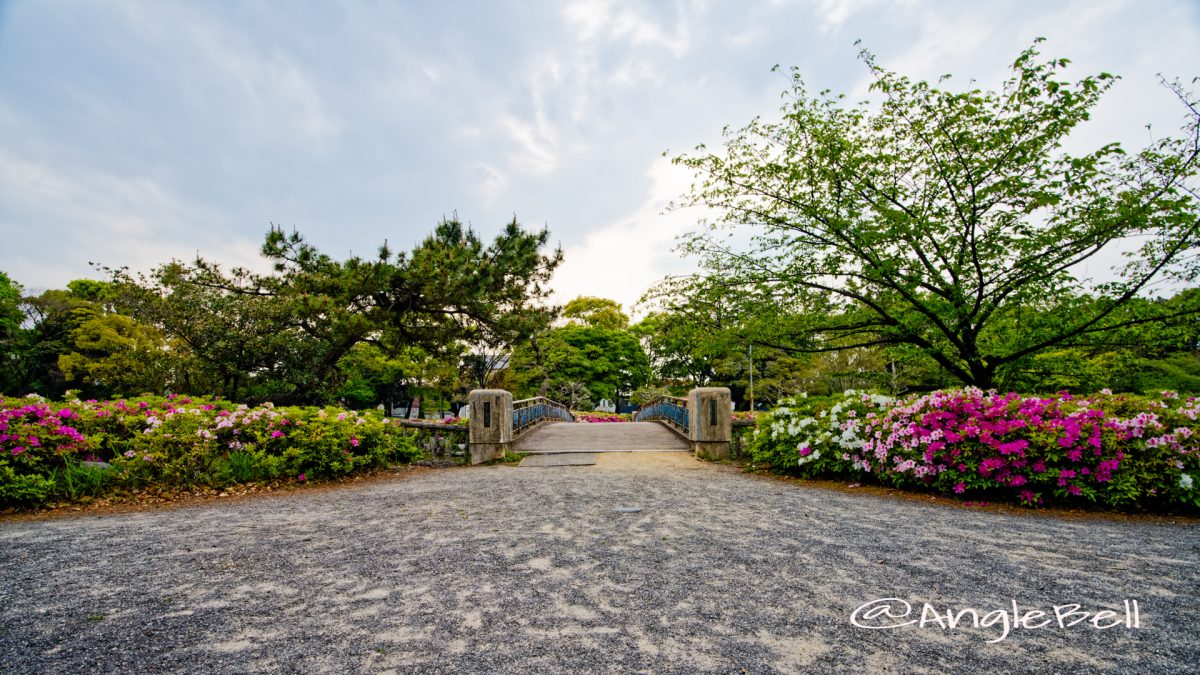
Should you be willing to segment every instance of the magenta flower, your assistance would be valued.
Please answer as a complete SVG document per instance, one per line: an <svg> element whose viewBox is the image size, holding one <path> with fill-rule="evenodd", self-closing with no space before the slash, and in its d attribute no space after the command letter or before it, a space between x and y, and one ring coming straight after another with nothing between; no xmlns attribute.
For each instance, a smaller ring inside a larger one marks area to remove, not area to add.
<svg viewBox="0 0 1200 675"><path fill-rule="evenodd" d="M274 438L279 438L285 435L280 430L276 430L271 433L271 437Z"/></svg>
<svg viewBox="0 0 1200 675"><path fill-rule="evenodd" d="M986 476L992 472L1003 467L1004 465L1004 460L997 458L987 458L980 463L979 470L979 474Z"/></svg>
<svg viewBox="0 0 1200 675"><path fill-rule="evenodd" d="M355 447L359 446L360 442L355 435L351 435L350 440L350 442L349 440L351 446Z"/></svg>
<svg viewBox="0 0 1200 675"><path fill-rule="evenodd" d="M302 481L306 481L306 473L300 473L298 477L298 480L304 482Z"/></svg>
<svg viewBox="0 0 1200 675"><path fill-rule="evenodd" d="M962 494L966 489L965 483L959 481L954 487L954 492L958 494Z"/></svg>
<svg viewBox="0 0 1200 675"><path fill-rule="evenodd" d="M24 452L25 452L26 448L22 446L17 446L11 449L12 456L16 456Z"/></svg>

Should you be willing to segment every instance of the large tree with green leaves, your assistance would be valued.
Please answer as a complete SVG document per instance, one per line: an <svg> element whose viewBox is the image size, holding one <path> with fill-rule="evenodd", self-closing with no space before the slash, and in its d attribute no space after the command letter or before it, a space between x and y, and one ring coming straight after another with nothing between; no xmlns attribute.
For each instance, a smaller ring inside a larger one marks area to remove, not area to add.
<svg viewBox="0 0 1200 675"><path fill-rule="evenodd" d="M79 390L81 398L108 398L116 396L131 396L143 393L158 393L177 389L180 383L179 375L186 369L186 359L164 337L158 329L121 314L96 312L71 331L66 352L58 356L57 365L69 387Z"/></svg>
<svg viewBox="0 0 1200 675"><path fill-rule="evenodd" d="M516 346L510 364L509 380L520 395L550 395L558 388L568 383L582 383L591 391L593 404L603 398L614 402L620 395L626 395L647 382L650 372L649 362L637 337L630 330L616 330L599 326L568 325L543 332L530 341Z"/></svg>
<svg viewBox="0 0 1200 675"><path fill-rule="evenodd" d="M610 299L591 296L580 296L568 302L562 309L562 316L570 321L613 330L621 330L629 327L629 317L622 310L622 305Z"/></svg>
<svg viewBox="0 0 1200 675"><path fill-rule="evenodd" d="M909 345L962 382L990 388L1001 372L1041 352L1140 324L1195 320L1199 304L1134 315L1121 310L1162 282L1188 286L1197 279L1200 205L1195 184L1200 160L1200 119L1195 96L1175 83L1166 87L1180 99L1186 119L1181 135L1163 137L1133 154L1114 142L1082 155L1065 152L1064 141L1089 115L1116 78L1105 73L1071 82L1061 78L1067 59L1042 60L1035 46L1021 53L1001 90L950 91L945 78L931 85L884 70L869 53L862 53L879 101L847 106L842 96L810 92L797 72L779 121L756 120L726 133L722 153L703 147L674 159L699 175L684 205L705 205L723 214L685 242L684 250L700 257L711 279L773 311L790 307L791 322L774 336L792 351L825 352L872 346ZM1126 264L1110 278L1094 281L1081 276L1083 266L1114 258L1123 247L1133 247ZM748 249L731 245L726 228L755 230Z"/></svg>
<svg viewBox="0 0 1200 675"><path fill-rule="evenodd" d="M411 252L394 253L385 243L374 257L337 260L313 247L299 234L271 228L262 250L275 269L266 275L240 268L225 271L216 263L200 259L189 265L175 262L160 267L147 277L135 277L119 269L113 275L123 292L124 307L136 317L151 322L192 349L220 383L220 392L232 398L270 398L277 401L316 402L337 389L345 379L341 361L359 344L372 344L391 359L414 347L429 356L443 356L456 365L463 344L512 344L548 326L554 312L540 303L548 294L546 284L561 259L561 251L543 252L549 238L549 231L527 232L512 220L489 245L460 221L444 221Z"/></svg>
<svg viewBox="0 0 1200 675"><path fill-rule="evenodd" d="M22 288L18 283L9 278L6 273L0 271L0 392L14 392L13 388L17 386L20 354L19 340L25 315L21 308Z"/></svg>

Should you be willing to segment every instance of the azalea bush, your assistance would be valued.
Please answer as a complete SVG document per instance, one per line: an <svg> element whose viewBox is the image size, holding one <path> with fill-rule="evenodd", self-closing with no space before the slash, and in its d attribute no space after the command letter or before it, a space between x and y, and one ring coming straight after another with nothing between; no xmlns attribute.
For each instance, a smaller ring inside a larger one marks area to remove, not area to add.
<svg viewBox="0 0 1200 675"><path fill-rule="evenodd" d="M591 412L573 412L576 421L590 423L624 423L633 421L633 415L629 414L623 414L609 413L597 411Z"/></svg>
<svg viewBox="0 0 1200 675"><path fill-rule="evenodd" d="M1002 394L970 388L891 400L883 396L849 392L838 397L789 399L761 420L750 444L753 461L785 472L814 477L850 477L899 487L930 489L941 493L1019 502L1026 505L1088 503L1119 507L1135 505L1200 507L1200 487L1194 483L1200 468L1200 400L1166 392L1152 398L1104 393L1080 399L1066 393L1045 397Z"/></svg>
<svg viewBox="0 0 1200 675"><path fill-rule="evenodd" d="M852 473L841 458L838 449L862 448L863 442L858 433L858 423L869 414L880 411L893 400L881 395L849 390L842 394L822 397L810 397L803 393L798 397L781 399L773 411L758 416L756 429L750 444L750 456L754 463L784 469L805 476L832 476Z"/></svg>
<svg viewBox="0 0 1200 675"><path fill-rule="evenodd" d="M38 398L0 399L0 506L35 506L56 500L76 498L123 487L160 486L166 487L219 486L260 480L283 479L307 480L342 476L373 467L412 460L420 456L411 431L377 414L322 408L276 408L269 403L255 407L205 399L174 396L139 400L47 402Z"/></svg>
<svg viewBox="0 0 1200 675"><path fill-rule="evenodd" d="M737 411L730 414L734 425L753 426L755 423L758 415L758 411Z"/></svg>

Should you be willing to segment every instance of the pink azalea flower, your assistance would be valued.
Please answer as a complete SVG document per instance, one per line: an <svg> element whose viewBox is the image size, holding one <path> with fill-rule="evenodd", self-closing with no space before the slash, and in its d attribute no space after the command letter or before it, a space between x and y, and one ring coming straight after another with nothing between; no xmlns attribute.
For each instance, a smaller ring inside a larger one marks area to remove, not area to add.
<svg viewBox="0 0 1200 675"><path fill-rule="evenodd" d="M966 488L965 483L959 482L953 488L955 493L962 494Z"/></svg>

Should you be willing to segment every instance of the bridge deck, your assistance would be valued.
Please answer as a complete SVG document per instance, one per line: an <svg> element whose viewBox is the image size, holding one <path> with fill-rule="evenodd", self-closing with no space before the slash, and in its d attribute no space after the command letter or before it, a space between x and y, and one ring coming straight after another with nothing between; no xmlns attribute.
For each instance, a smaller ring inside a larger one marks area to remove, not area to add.
<svg viewBox="0 0 1200 675"><path fill-rule="evenodd" d="M517 439L513 447L514 451L530 453L601 452L662 451L687 451L691 448L686 440L661 424L653 422L617 423L570 423L563 422L547 424Z"/></svg>

